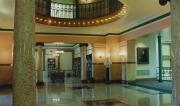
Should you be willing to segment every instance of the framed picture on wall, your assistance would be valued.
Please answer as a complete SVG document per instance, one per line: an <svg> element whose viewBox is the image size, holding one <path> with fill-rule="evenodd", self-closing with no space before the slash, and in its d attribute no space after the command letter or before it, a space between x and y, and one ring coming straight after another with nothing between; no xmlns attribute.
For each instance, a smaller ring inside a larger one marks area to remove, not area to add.
<svg viewBox="0 0 180 106"><path fill-rule="evenodd" d="M149 48L137 48L137 64L149 64Z"/></svg>

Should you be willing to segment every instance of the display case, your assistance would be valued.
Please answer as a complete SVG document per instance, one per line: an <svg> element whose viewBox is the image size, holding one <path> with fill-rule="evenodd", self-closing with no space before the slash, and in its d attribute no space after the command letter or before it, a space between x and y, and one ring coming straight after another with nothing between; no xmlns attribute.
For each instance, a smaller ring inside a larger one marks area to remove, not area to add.
<svg viewBox="0 0 180 106"><path fill-rule="evenodd" d="M54 58L48 58L48 70L51 71L56 70L56 59Z"/></svg>
<svg viewBox="0 0 180 106"><path fill-rule="evenodd" d="M74 58L73 61L73 73L75 77L80 77L81 75L81 58L79 56L78 58Z"/></svg>

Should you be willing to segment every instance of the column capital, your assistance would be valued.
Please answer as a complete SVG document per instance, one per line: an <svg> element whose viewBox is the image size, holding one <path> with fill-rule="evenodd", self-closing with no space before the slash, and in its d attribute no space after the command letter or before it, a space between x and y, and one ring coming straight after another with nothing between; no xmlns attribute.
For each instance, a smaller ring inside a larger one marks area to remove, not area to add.
<svg viewBox="0 0 180 106"><path fill-rule="evenodd" d="M88 47L88 44L86 43L82 43L78 46L80 47L84 47L82 46Z"/></svg>
<svg viewBox="0 0 180 106"><path fill-rule="evenodd" d="M44 46L44 43L40 42L36 42L36 46Z"/></svg>

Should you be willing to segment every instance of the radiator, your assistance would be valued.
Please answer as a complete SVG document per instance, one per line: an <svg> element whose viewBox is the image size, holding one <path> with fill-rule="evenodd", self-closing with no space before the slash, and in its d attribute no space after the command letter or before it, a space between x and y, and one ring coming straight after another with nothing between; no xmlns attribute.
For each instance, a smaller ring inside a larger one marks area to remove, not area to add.
<svg viewBox="0 0 180 106"><path fill-rule="evenodd" d="M137 70L137 71L136 75L139 76L146 76L150 75L150 70Z"/></svg>

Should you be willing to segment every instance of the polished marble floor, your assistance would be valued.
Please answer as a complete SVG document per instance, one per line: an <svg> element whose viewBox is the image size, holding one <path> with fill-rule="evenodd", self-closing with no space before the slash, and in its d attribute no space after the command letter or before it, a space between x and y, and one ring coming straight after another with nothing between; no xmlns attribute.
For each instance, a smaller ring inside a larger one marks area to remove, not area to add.
<svg viewBox="0 0 180 106"><path fill-rule="evenodd" d="M120 84L112 84L108 85L104 84L97 83L99 84L80 84L78 80L72 79L67 79L64 84L57 84L59 83L54 84L50 83L48 84L44 87L38 87L37 90L37 96L38 106L172 106L172 103L171 94L143 88L139 87L122 85ZM9 90L5 89L7 90L0 90L0 106L12 106L12 92L9 88Z"/></svg>
<svg viewBox="0 0 180 106"><path fill-rule="evenodd" d="M160 82L156 80L152 80L154 79L150 80L140 80L131 82L130 85L132 85L144 87L146 88L159 90L165 92L171 93L172 91L172 81L164 81Z"/></svg>

